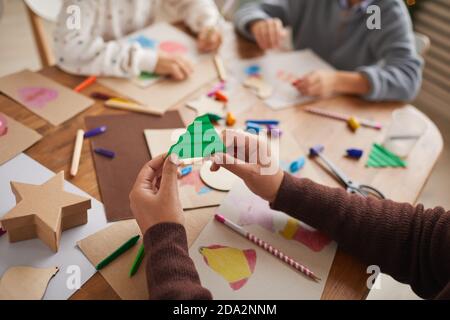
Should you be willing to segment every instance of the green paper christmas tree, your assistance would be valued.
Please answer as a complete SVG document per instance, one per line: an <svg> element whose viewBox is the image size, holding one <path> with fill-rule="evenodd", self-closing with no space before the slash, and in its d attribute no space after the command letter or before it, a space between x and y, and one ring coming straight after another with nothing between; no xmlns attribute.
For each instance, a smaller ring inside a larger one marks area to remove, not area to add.
<svg viewBox="0 0 450 320"><path fill-rule="evenodd" d="M406 162L382 146L378 144L374 144L365 167L381 168L388 167L406 167Z"/></svg>
<svg viewBox="0 0 450 320"><path fill-rule="evenodd" d="M196 118L187 128L186 133L181 136L176 144L171 147L168 153L168 155L173 153L178 155L180 159L204 158L216 153L226 153L226 148L211 122L208 115L204 115Z"/></svg>

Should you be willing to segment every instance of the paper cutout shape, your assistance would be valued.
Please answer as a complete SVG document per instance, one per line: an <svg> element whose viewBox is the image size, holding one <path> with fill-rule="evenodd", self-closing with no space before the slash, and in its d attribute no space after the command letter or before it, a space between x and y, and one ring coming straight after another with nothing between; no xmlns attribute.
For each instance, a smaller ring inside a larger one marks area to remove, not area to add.
<svg viewBox="0 0 450 320"><path fill-rule="evenodd" d="M152 39L144 35L137 35L139 36L130 39L131 42L136 42L140 44L142 48L149 49L156 49L158 44L158 41L154 39Z"/></svg>
<svg viewBox="0 0 450 320"><path fill-rule="evenodd" d="M116 115L104 115L92 117L86 117L85 120L87 130L93 129L105 125L108 127L108 132L90 140L92 151L98 148L102 148L114 151L117 157L112 161L97 154L93 154L93 158L98 182L102 200L105 206L106 214L108 221L114 221L133 218L129 202L129 194L143 165L151 159L143 132L147 129L151 128L156 129L163 129L184 127L184 123L177 111L170 111L161 117L157 117L149 115L137 113L133 113ZM169 149L165 149L165 153Z"/></svg>
<svg viewBox="0 0 450 320"><path fill-rule="evenodd" d="M196 100L188 102L186 106L196 111L198 116L200 116L208 113L215 114L221 117L225 116L224 104L208 97L206 96L202 96Z"/></svg>
<svg viewBox="0 0 450 320"><path fill-rule="evenodd" d="M367 167L380 168L391 167L395 168L396 167L403 167L403 168L407 166L406 162L382 146L378 144L373 144L373 146L366 164Z"/></svg>
<svg viewBox="0 0 450 320"><path fill-rule="evenodd" d="M145 256L141 266L133 277L129 278L129 273L131 265L143 241L142 236L138 243L111 263L108 268L100 269L100 273L120 297L125 300L148 300L149 296L145 271L148 257ZM87 237L79 241L77 245L90 262L95 266L114 251L121 245L132 237L141 233L139 227L134 219L113 223L106 228Z"/></svg>
<svg viewBox="0 0 450 320"><path fill-rule="evenodd" d="M168 155L174 153L178 155L180 159L191 159L207 157L218 152L226 153L226 148L206 114L202 116L198 117L188 127L186 131L179 139L177 143L170 148Z"/></svg>
<svg viewBox="0 0 450 320"><path fill-rule="evenodd" d="M164 41L160 43L159 48L161 50L167 53L178 54L185 54L187 53L189 49L183 44L176 41Z"/></svg>
<svg viewBox="0 0 450 320"><path fill-rule="evenodd" d="M60 172L45 183L41 185L34 185L16 182L11 182L11 187L16 199L17 205L11 210L4 215L1 221L2 226L8 233L10 242L16 242L30 239L38 237L54 252L58 251L62 231L81 225L86 224L88 220L87 214L87 210L91 208L91 200L65 191L63 186L64 180L64 172Z"/></svg>
<svg viewBox="0 0 450 320"><path fill-rule="evenodd" d="M320 232L280 212L275 211L270 208L267 202L252 193L247 194L233 193L229 195L235 204L235 209L238 216L237 221L239 225L245 226L258 225L271 232L280 234L283 238L301 243L314 252L320 252L332 242L329 238Z"/></svg>
<svg viewBox="0 0 450 320"><path fill-rule="evenodd" d="M42 109L48 105L52 101L58 99L58 92L52 89L40 87L26 87L21 89L17 92L19 92L20 102L33 108Z"/></svg>
<svg viewBox="0 0 450 320"><path fill-rule="evenodd" d="M224 278L229 284L234 291L241 289L252 275L255 269L257 256L256 255L256 251L252 249L243 250L235 248L218 245L212 245L207 247L202 247L198 250L203 257L206 264L214 271Z"/></svg>
<svg viewBox="0 0 450 320"><path fill-rule="evenodd" d="M193 169L190 174L179 179L179 189L180 199L183 209L187 210L189 209L209 207L214 206L218 206L226 195L224 192L213 190L204 184L200 177L200 172L201 164L193 164ZM151 156L162 154L168 151L170 148L187 129L149 129L144 131Z"/></svg>
<svg viewBox="0 0 450 320"><path fill-rule="evenodd" d="M35 131L25 126L11 118L1 113L0 114L0 121L3 125L3 129L4 130L0 129L0 133L2 130L4 135L0 134L0 165L1 165L10 160L22 152L30 147L43 137Z"/></svg>
<svg viewBox="0 0 450 320"><path fill-rule="evenodd" d="M189 185L194 187L197 194L200 195L204 195L212 191L212 189L205 185L200 177L200 171L198 170L193 170L190 175L185 176L180 179L180 185L181 187Z"/></svg>
<svg viewBox="0 0 450 320"><path fill-rule="evenodd" d="M0 237L4 235L5 233L6 235L6 230L3 230L0 226Z"/></svg>
<svg viewBox="0 0 450 320"><path fill-rule="evenodd" d="M8 130L8 122L6 118L3 114L0 114L0 137L1 137L7 134Z"/></svg>
<svg viewBox="0 0 450 320"><path fill-rule="evenodd" d="M59 125L75 116L89 107L94 104L93 100L68 88L65 87L56 82L37 73L26 70L0 78L0 91L24 106L37 115L54 125Z"/></svg>
<svg viewBox="0 0 450 320"><path fill-rule="evenodd" d="M200 172L200 176L202 180L205 184L211 188L221 191L230 191L233 185L239 178L234 174L226 169L221 167L218 171L214 172L210 170L212 163L211 161L206 161L202 166Z"/></svg>
<svg viewBox="0 0 450 320"><path fill-rule="evenodd" d="M254 90L259 98L263 99L267 99L271 96L273 92L273 88L270 84L265 81L260 77L251 76L244 81L244 86Z"/></svg>
<svg viewBox="0 0 450 320"><path fill-rule="evenodd" d="M320 232L314 229L303 226L298 220L290 218L284 227L284 229L279 232L285 239L290 240L294 240L299 242L305 245L315 252L319 252L323 250L327 245L331 243L331 239L326 236Z"/></svg>
<svg viewBox="0 0 450 320"><path fill-rule="evenodd" d="M43 269L30 267L19 266L17 267L13 267L7 270L3 275L0 281L0 300L40 300L43 298L49 282L59 270L57 267Z"/></svg>

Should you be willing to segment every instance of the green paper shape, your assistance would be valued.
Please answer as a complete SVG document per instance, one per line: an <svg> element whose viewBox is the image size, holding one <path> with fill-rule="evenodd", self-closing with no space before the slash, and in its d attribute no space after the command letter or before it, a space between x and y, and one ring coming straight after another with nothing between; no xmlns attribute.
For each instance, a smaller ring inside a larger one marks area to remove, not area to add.
<svg viewBox="0 0 450 320"><path fill-rule="evenodd" d="M139 77L142 80L149 80L158 78L159 76L154 73L150 73L150 72L143 71L143 73L142 71Z"/></svg>
<svg viewBox="0 0 450 320"><path fill-rule="evenodd" d="M389 167L406 167L406 162L382 146L378 144L373 144L373 146L367 162L366 167L382 168Z"/></svg>
<svg viewBox="0 0 450 320"><path fill-rule="evenodd" d="M169 150L168 155L173 154L177 154L180 159L205 158L215 153L226 153L226 148L211 122L209 116L205 114L205 115L196 118L187 128L186 133L181 136L176 144L173 145Z"/></svg>
<svg viewBox="0 0 450 320"><path fill-rule="evenodd" d="M223 119L222 117L216 114L212 113L208 113L206 114L211 122L217 122Z"/></svg>

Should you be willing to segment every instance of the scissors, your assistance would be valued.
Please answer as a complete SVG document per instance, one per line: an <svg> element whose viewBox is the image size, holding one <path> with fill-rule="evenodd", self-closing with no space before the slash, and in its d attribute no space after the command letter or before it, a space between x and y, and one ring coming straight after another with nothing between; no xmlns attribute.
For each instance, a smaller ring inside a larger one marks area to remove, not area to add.
<svg viewBox="0 0 450 320"><path fill-rule="evenodd" d="M325 157L322 153L325 147L318 145L310 148L310 156L313 157L318 156L327 166L330 170L337 178L346 188L347 192L354 194L358 194L364 197L368 197L371 195L379 199L386 199L383 193L374 187L356 182L351 179L338 167L332 162Z"/></svg>

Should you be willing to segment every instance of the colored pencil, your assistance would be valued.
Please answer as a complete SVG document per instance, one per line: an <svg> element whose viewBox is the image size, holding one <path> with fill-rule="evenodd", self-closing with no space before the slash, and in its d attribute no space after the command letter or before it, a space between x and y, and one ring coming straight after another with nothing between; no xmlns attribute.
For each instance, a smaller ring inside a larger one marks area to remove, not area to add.
<svg viewBox="0 0 450 320"><path fill-rule="evenodd" d="M267 126L271 125L275 125L275 126L280 124L280 121L276 120L247 120L246 123L252 123L260 125L267 125Z"/></svg>
<svg viewBox="0 0 450 320"><path fill-rule="evenodd" d="M155 115L162 116L162 113L151 109L133 102L118 98L112 98L114 99L110 99L105 102L105 106L112 108L129 111L143 113Z"/></svg>
<svg viewBox="0 0 450 320"><path fill-rule="evenodd" d="M96 76L93 76L89 77L81 83L76 87L75 86L74 91L79 92L80 92L89 86L95 83L97 79Z"/></svg>
<svg viewBox="0 0 450 320"><path fill-rule="evenodd" d="M284 262L298 271L304 274L316 282L320 280L313 272L306 267L283 253L266 242L260 239L254 235L248 232L240 226L234 223L222 216L216 213L215 219L219 222L225 225L231 229L260 247L280 260Z"/></svg>
<svg viewBox="0 0 450 320"><path fill-rule="evenodd" d="M79 129L77 132L74 149L72 159L72 161L70 173L72 177L76 176L78 172L82 149L83 145L84 135L84 130Z"/></svg>
<svg viewBox="0 0 450 320"><path fill-rule="evenodd" d="M214 61L220 81L226 81L227 79L227 75L222 58L218 55L215 55L214 57Z"/></svg>
<svg viewBox="0 0 450 320"><path fill-rule="evenodd" d="M137 254L134 260L131 268L129 272L129 277L131 277L135 275L139 268L142 262L145 255L144 246L143 244L142 244L139 249Z"/></svg>
<svg viewBox="0 0 450 320"><path fill-rule="evenodd" d="M116 250L99 263L96 267L96 270L100 270L116 259L132 247L137 243L140 237L140 235L136 235L127 241L123 244Z"/></svg>
<svg viewBox="0 0 450 320"><path fill-rule="evenodd" d="M347 115L336 112L313 107L306 107L304 110L308 112L326 117L338 120L340 120L348 122L348 120L352 117ZM358 119L359 123L363 126L376 129L379 130L383 128L382 124L371 120L365 119Z"/></svg>

